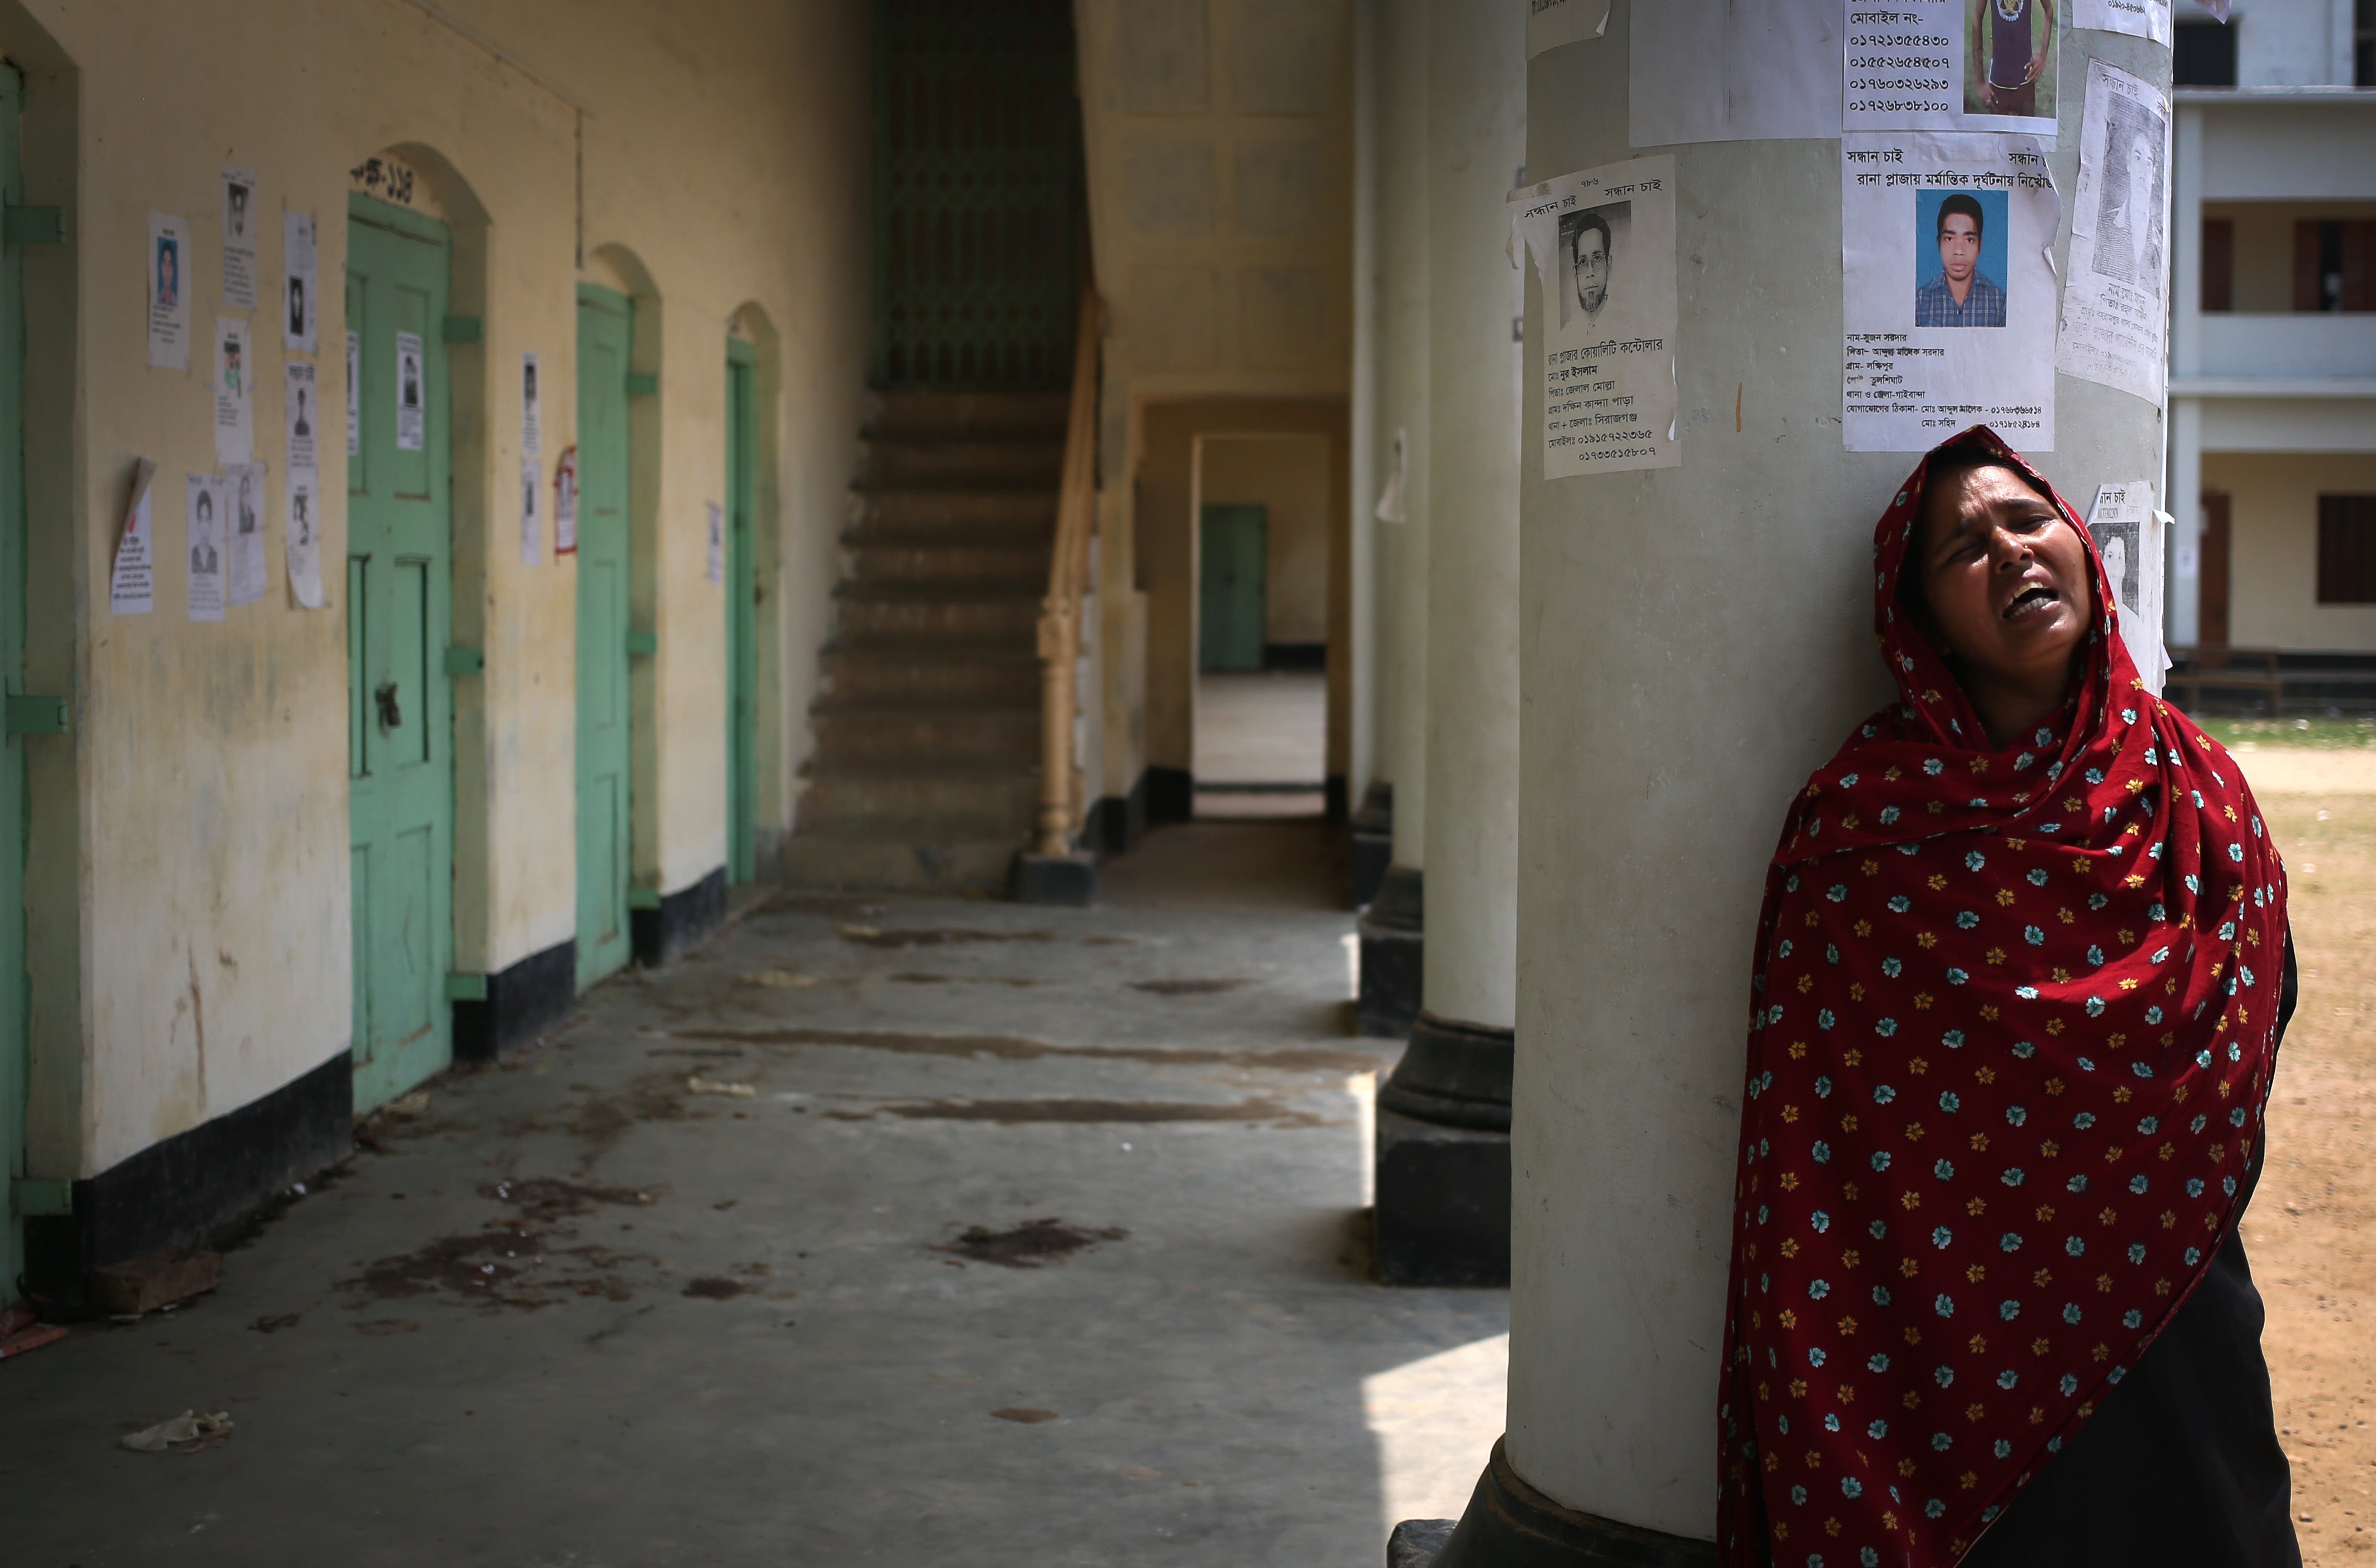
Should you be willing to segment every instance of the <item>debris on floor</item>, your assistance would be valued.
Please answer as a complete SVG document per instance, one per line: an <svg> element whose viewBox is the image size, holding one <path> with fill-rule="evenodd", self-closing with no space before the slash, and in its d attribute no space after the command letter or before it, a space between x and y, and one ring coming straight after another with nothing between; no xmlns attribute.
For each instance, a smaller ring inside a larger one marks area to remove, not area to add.
<svg viewBox="0 0 2376 1568"><path fill-rule="evenodd" d="M233 1423L226 1411L202 1415L190 1408L179 1415L122 1438L121 1446L133 1452L160 1453L189 1445L184 1452L196 1452L233 1431Z"/></svg>
<svg viewBox="0 0 2376 1568"><path fill-rule="evenodd" d="M415 1117L427 1113L431 1096L425 1091L418 1091L397 1098L382 1108L386 1114L400 1117Z"/></svg>
<svg viewBox="0 0 2376 1568"><path fill-rule="evenodd" d="M754 1098L756 1091L752 1084L714 1080L695 1075L686 1079L686 1087L689 1093L741 1099Z"/></svg>
<svg viewBox="0 0 2376 1568"><path fill-rule="evenodd" d="M64 1326L41 1324L30 1308L20 1303L0 1310L0 1360L39 1348L66 1336L67 1331Z"/></svg>
<svg viewBox="0 0 2376 1568"><path fill-rule="evenodd" d="M1061 1419L1058 1412L1042 1408L1008 1407L992 1410L989 1413L992 1418L1025 1424L1035 1424Z"/></svg>
<svg viewBox="0 0 2376 1568"><path fill-rule="evenodd" d="M298 1326L301 1321L301 1313L289 1313L285 1314L258 1316L246 1326L253 1331L267 1334Z"/></svg>
<svg viewBox="0 0 2376 1568"><path fill-rule="evenodd" d="M740 1281L723 1277L702 1277L687 1281L681 1294L695 1299L728 1300L742 1294L747 1288Z"/></svg>
<svg viewBox="0 0 2376 1568"><path fill-rule="evenodd" d="M1182 978L1179 979L1155 979L1127 982L1130 989L1165 997L1218 994L1253 983L1245 978Z"/></svg>
<svg viewBox="0 0 2376 1568"><path fill-rule="evenodd" d="M166 1248L118 1265L94 1270L89 1278L89 1294L93 1306L114 1316L135 1316L185 1301L216 1289L220 1281L220 1255L216 1252L195 1248Z"/></svg>
<svg viewBox="0 0 2376 1568"><path fill-rule="evenodd" d="M1015 1268L1038 1268L1046 1261L1061 1261L1073 1253L1093 1247L1099 1242L1125 1240L1129 1232L1120 1228L1087 1229L1071 1226L1054 1217L1028 1221L1003 1231L992 1231L981 1226L969 1227L954 1241L937 1249L978 1261Z"/></svg>

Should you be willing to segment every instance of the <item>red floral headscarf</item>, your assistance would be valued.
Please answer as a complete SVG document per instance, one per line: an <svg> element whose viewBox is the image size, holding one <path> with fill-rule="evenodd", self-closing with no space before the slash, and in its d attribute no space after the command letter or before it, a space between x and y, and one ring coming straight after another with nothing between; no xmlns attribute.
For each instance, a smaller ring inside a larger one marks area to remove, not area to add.
<svg viewBox="0 0 2376 1568"><path fill-rule="evenodd" d="M1865 722L1795 801L1767 877L1756 956L1720 1405L1720 1552L1729 1568L1942 1568L1956 1562L2132 1367L2199 1282L2243 1199L2274 1065L2286 924L2285 873L2239 770L2221 747L2145 690L2114 629L2113 600L2085 528L2066 502L1990 431L1975 427L1938 449L1977 445L2024 474L2086 542L2096 605L2073 704L2002 751L1897 595L1930 457L1899 489L1876 529L1875 628L1901 699Z"/></svg>

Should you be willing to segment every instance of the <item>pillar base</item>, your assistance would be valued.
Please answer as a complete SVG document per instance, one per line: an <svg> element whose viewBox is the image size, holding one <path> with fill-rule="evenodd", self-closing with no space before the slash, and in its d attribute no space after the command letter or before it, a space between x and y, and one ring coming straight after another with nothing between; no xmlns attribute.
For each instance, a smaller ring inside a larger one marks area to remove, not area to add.
<svg viewBox="0 0 2376 1568"><path fill-rule="evenodd" d="M1375 1114L1374 1176L1374 1243L1377 1277L1382 1283L1401 1286L1507 1286L1509 1280L1512 1170L1510 1136L1507 1133L1443 1125L1397 1114L1381 1104Z"/></svg>
<svg viewBox="0 0 2376 1568"><path fill-rule="evenodd" d="M1449 1521L1408 1521L1396 1526L1388 1546L1389 1568L1712 1568L1718 1557L1714 1543L1637 1527L1564 1507L1534 1489L1511 1470L1499 1441L1462 1518L1432 1553L1426 1546Z"/></svg>
<svg viewBox="0 0 2376 1568"><path fill-rule="evenodd" d="M1408 1035L1419 1015L1423 971L1423 887L1421 872L1395 864L1384 873L1377 894L1358 921L1360 973L1357 1012L1359 1032L1364 1036L1396 1038Z"/></svg>
<svg viewBox="0 0 2376 1568"><path fill-rule="evenodd" d="M1349 862L1352 907L1360 909L1374 900L1392 857L1393 786L1383 781L1371 784L1360 809L1351 821Z"/></svg>
<svg viewBox="0 0 2376 1568"><path fill-rule="evenodd" d="M1408 1118L1445 1126L1508 1133L1511 1123L1515 1037L1513 1028L1476 1025L1443 1018L1422 1010L1415 1020L1405 1053L1377 1093L1378 1107Z"/></svg>
<svg viewBox="0 0 2376 1568"><path fill-rule="evenodd" d="M1024 850L1016 856L1013 877L1014 897L1018 903L1087 908L1096 902L1097 861L1094 853L1078 851L1064 855L1047 855Z"/></svg>

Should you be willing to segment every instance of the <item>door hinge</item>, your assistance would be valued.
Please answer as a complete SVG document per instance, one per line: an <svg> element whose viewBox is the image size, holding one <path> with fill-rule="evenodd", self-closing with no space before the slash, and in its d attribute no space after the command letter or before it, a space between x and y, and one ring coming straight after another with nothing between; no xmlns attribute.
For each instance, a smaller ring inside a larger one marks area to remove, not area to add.
<svg viewBox="0 0 2376 1568"><path fill-rule="evenodd" d="M9 1185L10 1209L15 1216L21 1218L65 1217L73 1213L73 1183L65 1179L12 1178Z"/></svg>
<svg viewBox="0 0 2376 1568"><path fill-rule="evenodd" d="M659 388L659 378L657 373L630 373L626 379L626 390L629 397L646 397L657 395Z"/></svg>
<svg viewBox="0 0 2376 1568"><path fill-rule="evenodd" d="M9 244L60 244L64 239L63 208L53 206L10 205L0 217L0 238Z"/></svg>
<svg viewBox="0 0 2376 1568"><path fill-rule="evenodd" d="M662 901L660 894L657 888L638 885L629 887L627 903L631 909L648 910L657 910L661 908Z"/></svg>
<svg viewBox="0 0 2376 1568"><path fill-rule="evenodd" d="M457 645L446 647L444 657L444 671L449 678L483 673L485 664L483 651L476 647Z"/></svg>
<svg viewBox="0 0 2376 1568"><path fill-rule="evenodd" d="M658 652L659 640L656 631L631 631L626 634L625 646L627 653L631 655L654 655Z"/></svg>
<svg viewBox="0 0 2376 1568"><path fill-rule="evenodd" d="M6 731L8 735L64 734L70 731L70 704L66 698L30 695L9 695L6 705Z"/></svg>
<svg viewBox="0 0 2376 1568"><path fill-rule="evenodd" d="M442 321L441 340L447 344L474 344L481 341L484 333L481 317L465 315L447 315Z"/></svg>
<svg viewBox="0 0 2376 1568"><path fill-rule="evenodd" d="M446 991L447 1000L455 1002L485 1002L489 992L489 978L486 974L450 972L446 977Z"/></svg>

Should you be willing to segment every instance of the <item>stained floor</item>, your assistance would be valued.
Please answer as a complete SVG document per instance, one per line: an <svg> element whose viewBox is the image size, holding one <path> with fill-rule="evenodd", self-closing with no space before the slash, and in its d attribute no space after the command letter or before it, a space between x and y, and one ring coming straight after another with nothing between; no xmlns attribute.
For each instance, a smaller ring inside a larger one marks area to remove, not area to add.
<svg viewBox="0 0 2376 1568"><path fill-rule="evenodd" d="M1370 1087L1395 1049L1345 1034L1351 978L1340 858L1316 825L1198 824L1162 831L1111 877L1105 907L1063 911L973 901L780 897L681 967L606 985L555 1039L500 1069L441 1082L410 1114L377 1118L353 1164L227 1256L223 1288L184 1312L86 1331L0 1369L0 1487L6 1561L30 1568L129 1564L1189 1563L1374 1566L1395 1518L1457 1514L1501 1425L1507 1297L1500 1291L1389 1290L1367 1281L1361 1228ZM229 1413L235 1430L193 1454L131 1454L122 1436L186 1408Z"/></svg>

